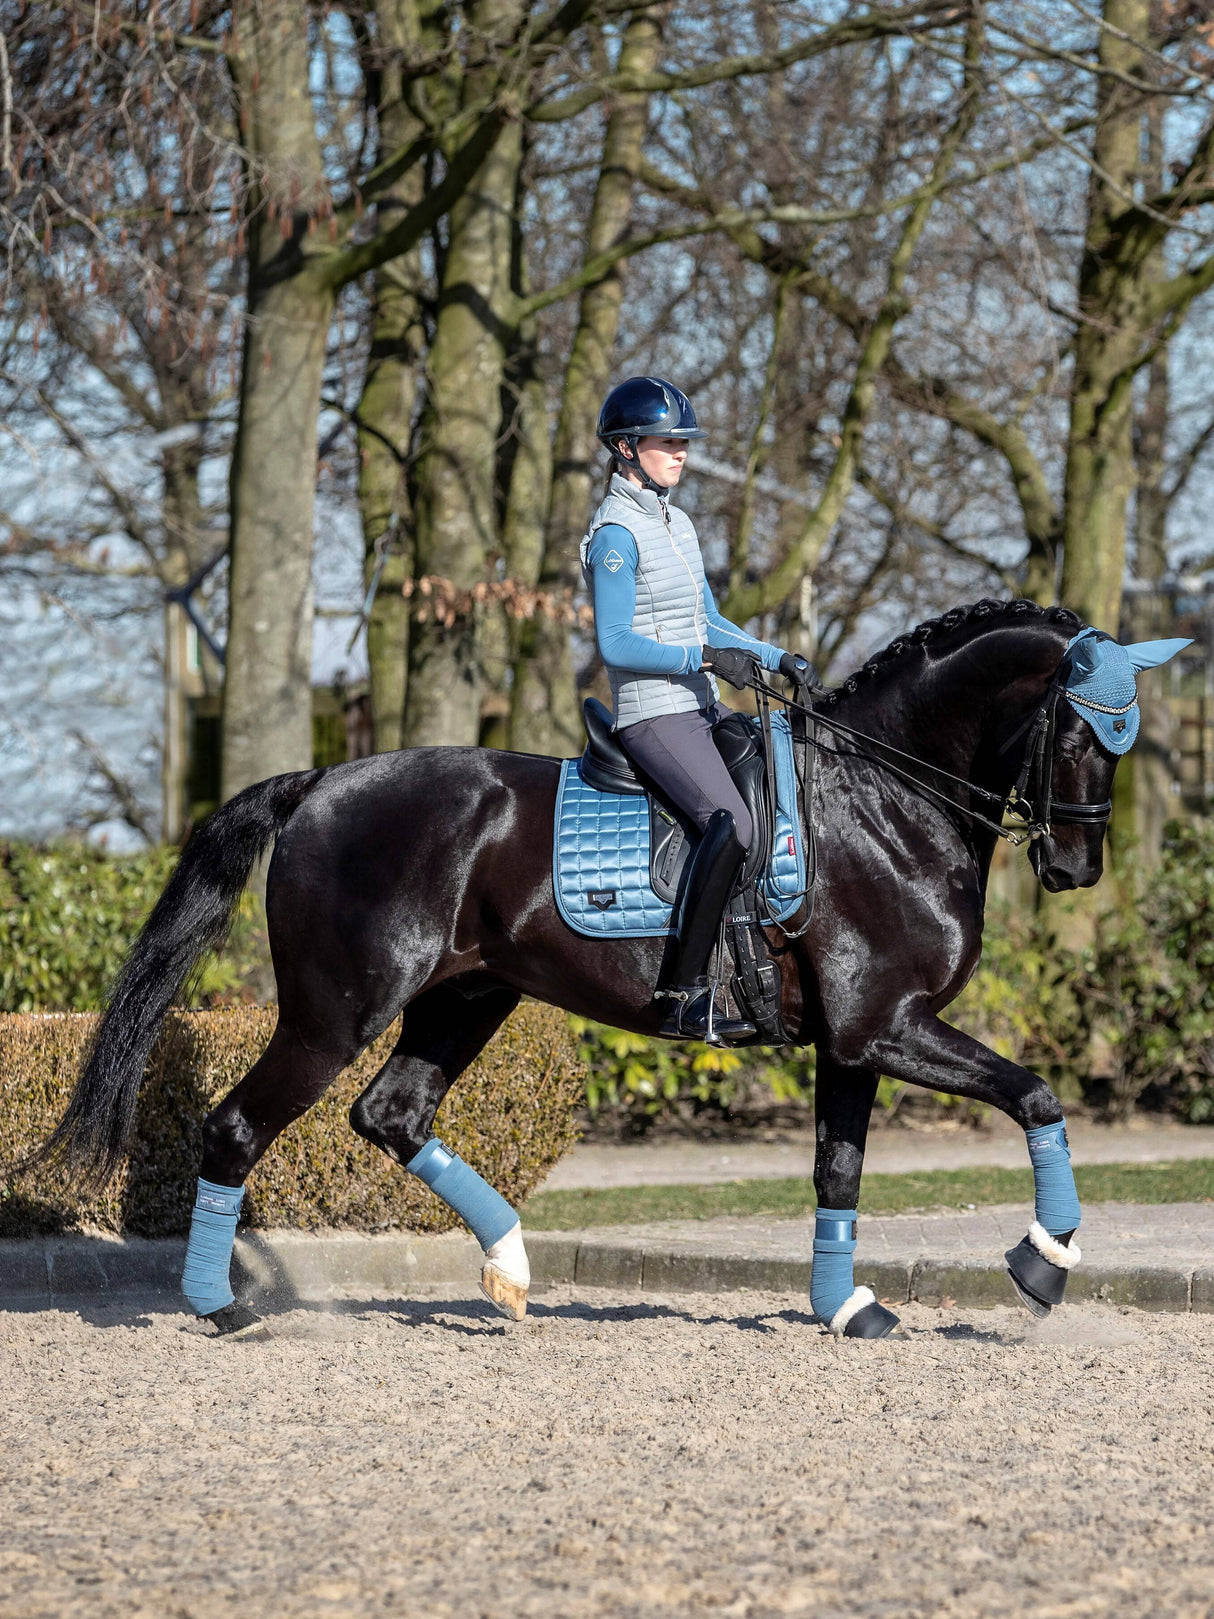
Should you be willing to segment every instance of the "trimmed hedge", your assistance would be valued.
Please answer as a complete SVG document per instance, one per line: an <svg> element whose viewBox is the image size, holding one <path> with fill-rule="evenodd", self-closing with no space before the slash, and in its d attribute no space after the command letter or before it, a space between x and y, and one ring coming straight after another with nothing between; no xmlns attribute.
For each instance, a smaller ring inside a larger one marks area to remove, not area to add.
<svg viewBox="0 0 1214 1619"><path fill-rule="evenodd" d="M101 1196L81 1199L60 1169L41 1169L0 1184L0 1236L25 1236L85 1227L149 1237L186 1232L201 1158L201 1119L245 1073L265 1048L277 1018L273 1008L239 1008L169 1014L145 1076L128 1163ZM522 1201L575 1140L573 1111L584 1095L585 1074L564 1014L546 1006L526 1003L515 1012L482 1055L453 1087L437 1116L437 1132L511 1202ZM443 1231L460 1222L426 1187L350 1130L347 1109L386 1059L397 1036L394 1028L360 1056L319 1103L280 1136L251 1175L241 1220L249 1225ZM61 1115L95 1022L95 1015L14 1015L0 1016L0 1164L13 1163L45 1139Z"/></svg>

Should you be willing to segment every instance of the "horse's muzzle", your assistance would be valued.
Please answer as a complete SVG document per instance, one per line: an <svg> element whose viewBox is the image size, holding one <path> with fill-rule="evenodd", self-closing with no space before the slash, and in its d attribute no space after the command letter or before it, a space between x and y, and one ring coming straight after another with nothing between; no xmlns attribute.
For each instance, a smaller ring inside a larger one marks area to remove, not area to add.
<svg viewBox="0 0 1214 1619"><path fill-rule="evenodd" d="M1098 847L1094 853L1082 847L1072 851L1062 849L1053 837L1044 837L1034 842L1030 849L1030 862L1040 882L1047 892L1056 893L1094 886L1099 880L1103 871L1103 849Z"/></svg>

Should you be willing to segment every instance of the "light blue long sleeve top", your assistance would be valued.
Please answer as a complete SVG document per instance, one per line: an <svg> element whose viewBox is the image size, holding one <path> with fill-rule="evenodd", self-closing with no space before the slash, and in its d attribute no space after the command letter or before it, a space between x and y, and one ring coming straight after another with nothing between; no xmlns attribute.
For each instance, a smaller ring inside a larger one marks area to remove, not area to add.
<svg viewBox="0 0 1214 1619"><path fill-rule="evenodd" d="M605 524L594 533L587 556L591 578L597 645L606 666L646 674L688 674L702 669L702 647L663 644L632 630L636 607L636 573L639 557L634 536L620 524ZM752 651L766 669L777 670L784 651L747 634L720 614L709 586L705 581L703 603L707 627L706 637L708 646Z"/></svg>

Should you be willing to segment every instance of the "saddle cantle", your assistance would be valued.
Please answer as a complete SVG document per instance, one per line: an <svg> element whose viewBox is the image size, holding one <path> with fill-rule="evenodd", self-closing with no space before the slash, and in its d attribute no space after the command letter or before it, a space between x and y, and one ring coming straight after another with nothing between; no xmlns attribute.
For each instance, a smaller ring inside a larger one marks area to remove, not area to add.
<svg viewBox="0 0 1214 1619"><path fill-rule="evenodd" d="M635 773L631 762L624 751L613 728L612 715L605 705L595 698L587 698L583 705L583 716L588 740L579 764L582 779L589 785L601 791L643 796L646 789Z"/></svg>
<svg viewBox="0 0 1214 1619"><path fill-rule="evenodd" d="M559 912L572 929L589 937L654 937L669 934L688 858L698 842L698 831L660 798L655 787L637 774L611 728L611 715L602 703L588 698L583 708L588 740L581 758L563 761L557 801L554 849L554 885ZM776 787L775 838L770 840L764 765L758 721L736 713L713 730L717 745L751 813L755 830L741 884L759 888L767 914L783 922L798 908L805 885L805 869L790 728L782 715L772 719Z"/></svg>

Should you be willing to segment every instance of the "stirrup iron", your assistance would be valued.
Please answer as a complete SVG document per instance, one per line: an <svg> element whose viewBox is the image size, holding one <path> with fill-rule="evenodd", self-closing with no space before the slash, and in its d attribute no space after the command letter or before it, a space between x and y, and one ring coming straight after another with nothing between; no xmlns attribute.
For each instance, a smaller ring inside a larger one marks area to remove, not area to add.
<svg viewBox="0 0 1214 1619"><path fill-rule="evenodd" d="M753 1039L758 1030L754 1024L744 1019L716 1015L716 997L719 986L715 981L657 992L657 997L675 1002L658 1033L669 1037L698 1040L713 1046L728 1046ZM702 1003L706 1003L702 1022L698 1011Z"/></svg>

